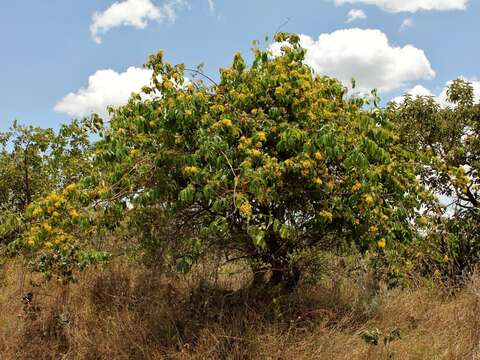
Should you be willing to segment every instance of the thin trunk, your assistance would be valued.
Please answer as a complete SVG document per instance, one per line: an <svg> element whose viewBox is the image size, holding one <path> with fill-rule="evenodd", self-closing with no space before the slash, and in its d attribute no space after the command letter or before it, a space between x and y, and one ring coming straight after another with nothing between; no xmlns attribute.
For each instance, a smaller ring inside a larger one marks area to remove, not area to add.
<svg viewBox="0 0 480 360"><path fill-rule="evenodd" d="M31 202L31 197L32 199L31 192L30 181L29 172L28 165L29 167L28 158L28 153L29 145L27 145L24 154L24 177L25 197L25 209Z"/></svg>

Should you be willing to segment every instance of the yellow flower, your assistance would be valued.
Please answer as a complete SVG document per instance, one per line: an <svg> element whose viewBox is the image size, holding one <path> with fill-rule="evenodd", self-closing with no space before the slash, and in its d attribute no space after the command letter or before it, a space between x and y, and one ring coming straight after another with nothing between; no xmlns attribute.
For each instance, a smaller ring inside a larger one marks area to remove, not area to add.
<svg viewBox="0 0 480 360"><path fill-rule="evenodd" d="M69 212L70 217L74 218L74 219L79 217L79 213L74 209Z"/></svg>
<svg viewBox="0 0 480 360"><path fill-rule="evenodd" d="M321 185L322 183L322 182L321 178L317 177L314 179L314 183L317 185Z"/></svg>
<svg viewBox="0 0 480 360"><path fill-rule="evenodd" d="M195 166L187 166L185 167L184 167L183 171L185 175L190 176L196 175L199 171L199 168Z"/></svg>
<svg viewBox="0 0 480 360"><path fill-rule="evenodd" d="M359 191L362 187L362 184L361 183L357 181L352 187L352 191L355 192Z"/></svg>
<svg viewBox="0 0 480 360"><path fill-rule="evenodd" d="M315 158L319 161L323 159L323 156L321 152L319 151L318 150L315 154Z"/></svg>
<svg viewBox="0 0 480 360"><path fill-rule="evenodd" d="M57 245L65 241L66 239L66 238L65 234L61 234L57 236L54 241Z"/></svg>
<svg viewBox="0 0 480 360"><path fill-rule="evenodd" d="M227 127L232 126L232 121L229 119L226 118L221 121L223 125Z"/></svg>
<svg viewBox="0 0 480 360"><path fill-rule="evenodd" d="M66 193L67 192L68 193L73 192L75 191L77 187L75 183L73 183L69 185L65 188Z"/></svg>
<svg viewBox="0 0 480 360"><path fill-rule="evenodd" d="M369 205L372 205L374 203L374 199L372 195L368 194L367 195L366 194L364 198L365 202Z"/></svg>
<svg viewBox="0 0 480 360"><path fill-rule="evenodd" d="M250 145L252 143L252 139L251 138L247 138L243 136L240 138L240 142L245 145Z"/></svg>
<svg viewBox="0 0 480 360"><path fill-rule="evenodd" d="M248 201L244 201L240 207L239 209L241 214L246 217L250 217L252 214L252 208L249 202Z"/></svg>
<svg viewBox="0 0 480 360"><path fill-rule="evenodd" d="M44 230L48 232L52 231L52 229L51 225L46 222L44 222L43 225L42 224Z"/></svg>
<svg viewBox="0 0 480 360"><path fill-rule="evenodd" d="M48 200L52 203L56 204L64 200L64 199L61 195L54 193L53 193L46 199Z"/></svg>
<svg viewBox="0 0 480 360"><path fill-rule="evenodd" d="M35 241L34 240L30 238L27 242L27 244L31 247L33 247L35 245Z"/></svg>
<svg viewBox="0 0 480 360"><path fill-rule="evenodd" d="M250 149L250 155L254 157L260 157L262 154L260 150L256 149L252 149L251 151Z"/></svg>
<svg viewBox="0 0 480 360"><path fill-rule="evenodd" d="M33 216L35 217L40 216L43 212L41 208L39 207L38 207L34 209L32 213Z"/></svg>
<svg viewBox="0 0 480 360"><path fill-rule="evenodd" d="M44 244L46 248L52 248L53 246L54 245L50 242L47 242Z"/></svg>
<svg viewBox="0 0 480 360"><path fill-rule="evenodd" d="M260 131L256 133L258 134L257 135L259 139L259 140L263 142L266 141L266 136L265 132L261 131Z"/></svg>
<svg viewBox="0 0 480 360"><path fill-rule="evenodd" d="M311 166L312 165L310 161L308 160L303 160L302 159L301 164L304 169L309 169Z"/></svg>
<svg viewBox="0 0 480 360"><path fill-rule="evenodd" d="M163 85L165 89L169 90L173 89L173 83L171 81L167 80L165 81L164 81Z"/></svg>
<svg viewBox="0 0 480 360"><path fill-rule="evenodd" d="M332 221L333 217L333 214L330 212L325 210L321 210L323 211L320 211L319 216L330 221Z"/></svg>
<svg viewBox="0 0 480 360"><path fill-rule="evenodd" d="M445 261L443 262L448 262L449 260L449 259L448 255L445 255L443 260Z"/></svg>
<svg viewBox="0 0 480 360"><path fill-rule="evenodd" d="M386 244L386 240L383 238L377 242L378 247L382 249L385 248Z"/></svg>
<svg viewBox="0 0 480 360"><path fill-rule="evenodd" d="M277 95L283 95L285 93L285 89L282 87L280 86L276 88L275 93Z"/></svg>

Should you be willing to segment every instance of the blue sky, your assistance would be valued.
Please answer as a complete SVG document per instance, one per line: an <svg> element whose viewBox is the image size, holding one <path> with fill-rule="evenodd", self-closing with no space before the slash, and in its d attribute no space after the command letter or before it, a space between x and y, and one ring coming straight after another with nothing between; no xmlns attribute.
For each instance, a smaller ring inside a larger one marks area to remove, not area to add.
<svg viewBox="0 0 480 360"><path fill-rule="evenodd" d="M461 76L473 81L478 90L480 47L475 45L480 34L480 0L245 0L241 1L215 0L211 3L207 0L120 0L115 5L113 0L81 1L51 0L18 0L5 2L0 13L0 131L5 130L15 118L25 124L55 127L73 117L82 116L92 110L102 112L105 105L118 105L149 76L140 68L150 53L163 48L167 59L175 63L181 62L193 67L203 62L208 75L217 76L217 68L230 65L233 54L238 51L248 55L252 40L262 40L265 35L271 35L289 18L282 30L302 34L310 54L310 65L319 72L347 79L354 75L366 89L374 86L380 88L382 98L389 99L413 88L414 93L430 93L440 98L446 82Z"/></svg>

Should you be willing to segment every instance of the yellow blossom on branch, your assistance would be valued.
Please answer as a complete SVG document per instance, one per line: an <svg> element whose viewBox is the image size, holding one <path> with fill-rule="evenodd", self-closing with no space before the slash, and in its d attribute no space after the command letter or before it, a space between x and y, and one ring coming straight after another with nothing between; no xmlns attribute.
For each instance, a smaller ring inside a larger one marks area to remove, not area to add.
<svg viewBox="0 0 480 360"><path fill-rule="evenodd" d="M225 119L221 119L223 120L221 121L223 125L227 127L232 126L232 121L230 119L224 118Z"/></svg>
<svg viewBox="0 0 480 360"><path fill-rule="evenodd" d="M364 196L365 203L369 205L372 205L374 203L374 199L372 195L368 194Z"/></svg>
<svg viewBox="0 0 480 360"><path fill-rule="evenodd" d="M386 240L383 238L377 242L378 247L382 249L385 248L386 244Z"/></svg>
<svg viewBox="0 0 480 360"><path fill-rule="evenodd" d="M330 211L322 210L321 212L320 210L319 216L330 221L334 220L333 219L333 215Z"/></svg>
<svg viewBox="0 0 480 360"><path fill-rule="evenodd" d="M79 217L80 216L78 212L74 209L70 211L69 214L71 218L75 219Z"/></svg>
<svg viewBox="0 0 480 360"><path fill-rule="evenodd" d="M362 184L361 183L357 181L352 187L352 191L355 192L359 191L362 187Z"/></svg>

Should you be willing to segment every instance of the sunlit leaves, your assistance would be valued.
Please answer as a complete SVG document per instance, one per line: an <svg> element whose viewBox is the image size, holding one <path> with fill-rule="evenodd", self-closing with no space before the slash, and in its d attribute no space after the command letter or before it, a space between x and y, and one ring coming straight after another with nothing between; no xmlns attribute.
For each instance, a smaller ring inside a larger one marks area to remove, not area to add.
<svg viewBox="0 0 480 360"><path fill-rule="evenodd" d="M368 110L364 106L366 101L354 98L346 99L343 85L334 79L316 75L304 63L305 50L300 47L297 35L278 34L276 38L285 43L281 57L255 47L253 63L248 65L240 54L236 54L231 67L221 69L218 82L198 71L194 73L200 77L186 83L182 80L186 77L184 66L164 62L162 53L152 56L147 64L154 72L151 85L143 90L145 96L134 96L126 106L114 110L110 126L97 146L96 159L104 170L102 178L109 190L101 198L107 206L114 206L115 201L129 199L133 211L157 211L161 215L166 208L180 228L179 243L187 244L198 238L202 240L202 247L216 246L246 253L252 259L286 265L291 251L329 241L332 248L349 240L365 248L376 247L379 239L401 240L391 228L393 223L408 232L417 206L415 175L409 152L404 149L391 125L379 109ZM144 224L145 231L150 233L149 224ZM367 231L374 226L378 231Z"/></svg>

